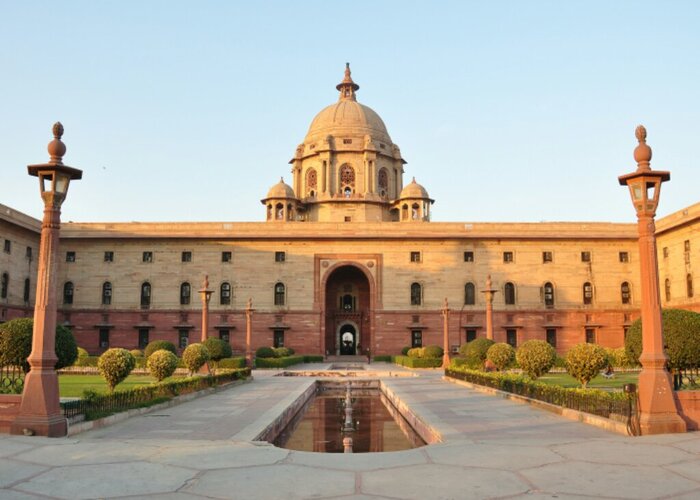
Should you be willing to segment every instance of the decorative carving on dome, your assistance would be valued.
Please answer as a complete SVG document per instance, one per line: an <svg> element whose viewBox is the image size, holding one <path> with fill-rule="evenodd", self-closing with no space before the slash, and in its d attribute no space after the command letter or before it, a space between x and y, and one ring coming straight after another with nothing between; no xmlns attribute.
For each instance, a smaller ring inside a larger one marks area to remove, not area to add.
<svg viewBox="0 0 700 500"><path fill-rule="evenodd" d="M355 172L353 167L346 164L341 167L340 176L341 184L349 186L354 187L355 183Z"/></svg>
<svg viewBox="0 0 700 500"><path fill-rule="evenodd" d="M306 191L307 195L312 197L316 195L317 189L317 171L313 168L309 168L306 173Z"/></svg>
<svg viewBox="0 0 700 500"><path fill-rule="evenodd" d="M389 183L388 176L388 172L386 168L382 167L378 173L378 179L377 181L378 185L379 193L382 197L386 197L388 194L388 189Z"/></svg>

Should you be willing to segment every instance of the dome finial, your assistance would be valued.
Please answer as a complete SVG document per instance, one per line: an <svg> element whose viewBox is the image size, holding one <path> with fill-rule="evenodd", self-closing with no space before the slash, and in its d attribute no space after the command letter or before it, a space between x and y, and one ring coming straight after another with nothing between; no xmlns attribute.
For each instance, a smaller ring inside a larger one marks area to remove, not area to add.
<svg viewBox="0 0 700 500"><path fill-rule="evenodd" d="M343 81L336 86L336 89L340 91L339 100L349 100L356 101L355 92L359 89L359 85L358 85L352 80L350 68L350 63L346 61L346 66Z"/></svg>
<svg viewBox="0 0 700 500"><path fill-rule="evenodd" d="M647 133L646 128L642 125L638 125L635 131L635 135L639 143L634 152L634 158L638 165L638 170L650 170L650 163L652 156L652 149L647 145L646 141Z"/></svg>

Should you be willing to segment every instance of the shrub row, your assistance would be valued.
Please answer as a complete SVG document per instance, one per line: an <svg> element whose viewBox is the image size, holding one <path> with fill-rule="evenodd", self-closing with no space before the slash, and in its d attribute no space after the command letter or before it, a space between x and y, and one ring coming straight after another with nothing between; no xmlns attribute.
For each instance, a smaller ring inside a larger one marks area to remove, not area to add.
<svg viewBox="0 0 700 500"><path fill-rule="evenodd" d="M629 400L624 392L609 392L592 389L565 388L533 381L521 375L506 373L483 372L453 365L445 371L445 376L492 388L549 403L571 409L601 416L607 418L617 415L628 417L635 412L635 399Z"/></svg>
<svg viewBox="0 0 700 500"><path fill-rule="evenodd" d="M217 362L217 369L231 369L246 368L246 362L245 357L235 357L233 358L224 358Z"/></svg>
<svg viewBox="0 0 700 500"><path fill-rule="evenodd" d="M277 358L256 358L255 363L257 368L282 368L297 364L304 363L305 361L305 357L301 355L296 355L292 356L289 356Z"/></svg>
<svg viewBox="0 0 700 500"><path fill-rule="evenodd" d="M324 362L324 356L322 355L305 355L303 356L304 360L304 364L305 363Z"/></svg>
<svg viewBox="0 0 700 500"><path fill-rule="evenodd" d="M168 400L175 396L190 393L236 380L249 378L251 369L244 368L235 370L228 370L216 375L203 377L199 376L180 379L166 382L162 382L107 394L99 394L93 391L85 391L83 399L61 403L62 411L67 418L82 414L89 420L134 408L146 406Z"/></svg>
<svg viewBox="0 0 700 500"><path fill-rule="evenodd" d="M378 356L374 356L373 359L376 362L392 362L392 356L390 355L376 355Z"/></svg>
<svg viewBox="0 0 700 500"><path fill-rule="evenodd" d="M407 367L412 368L436 368L442 366L442 358L418 358L407 356L393 356L392 361L396 364Z"/></svg>

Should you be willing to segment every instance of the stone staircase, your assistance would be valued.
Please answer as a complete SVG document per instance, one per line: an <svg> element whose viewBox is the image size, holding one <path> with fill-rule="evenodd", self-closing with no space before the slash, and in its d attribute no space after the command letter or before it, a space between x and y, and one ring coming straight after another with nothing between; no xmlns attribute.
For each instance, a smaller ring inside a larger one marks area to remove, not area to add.
<svg viewBox="0 0 700 500"><path fill-rule="evenodd" d="M18 414L20 409L21 399L21 395L0 395L0 433L6 434L10 432L10 426Z"/></svg>

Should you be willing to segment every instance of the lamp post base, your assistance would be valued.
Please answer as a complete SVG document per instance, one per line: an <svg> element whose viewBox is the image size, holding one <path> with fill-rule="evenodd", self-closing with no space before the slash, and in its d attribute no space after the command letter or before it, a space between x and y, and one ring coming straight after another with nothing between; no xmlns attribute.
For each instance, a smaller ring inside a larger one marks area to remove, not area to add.
<svg viewBox="0 0 700 500"><path fill-rule="evenodd" d="M446 350L443 355L442 368L445 369L449 368L451 361L449 354Z"/></svg>
<svg viewBox="0 0 700 500"><path fill-rule="evenodd" d="M670 375L665 369L654 369L644 368L640 374L639 381L640 429L642 435L674 433L687 433L687 424L679 414L673 394L672 383Z"/></svg>
<svg viewBox="0 0 700 500"><path fill-rule="evenodd" d="M67 434L67 419L61 414L56 415L19 415L12 423L10 429L10 434L17 435L32 435L48 437L65 437Z"/></svg>

